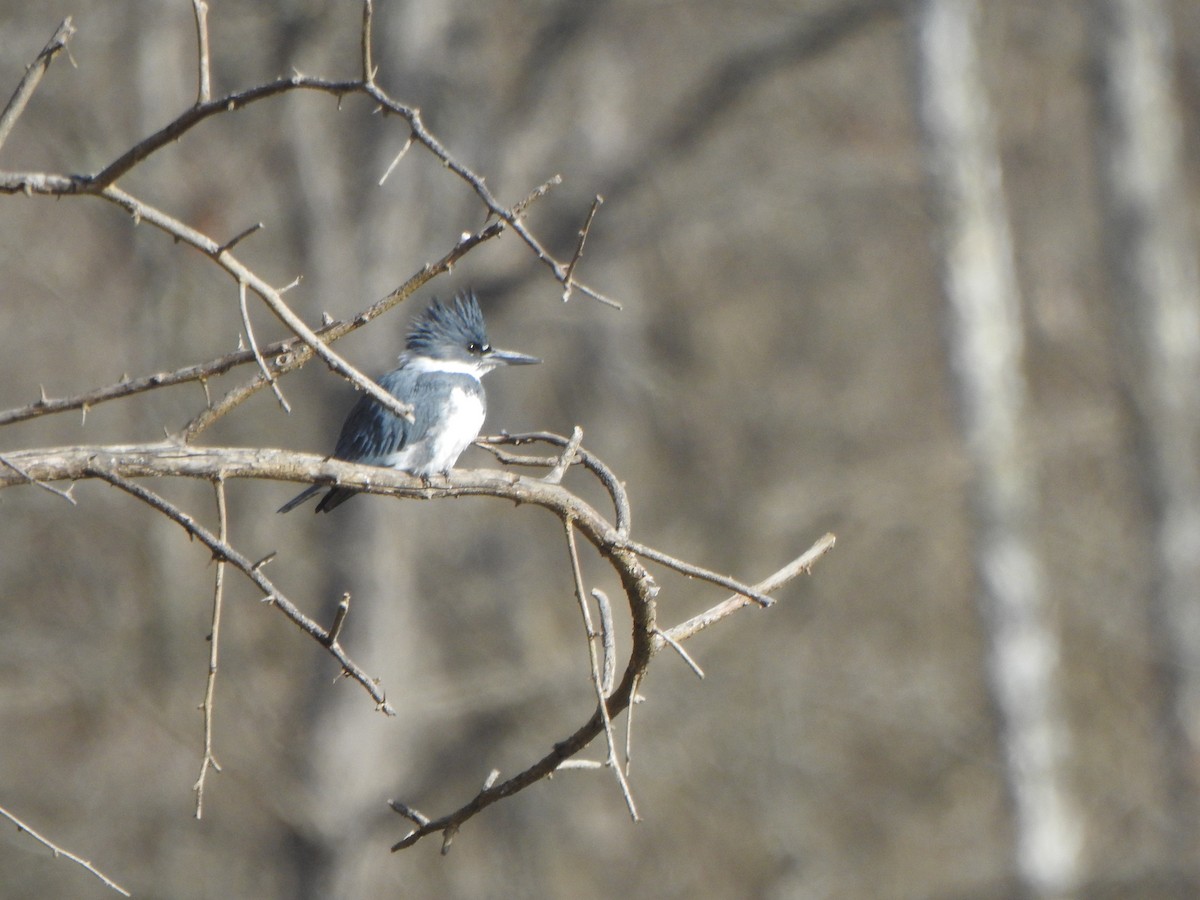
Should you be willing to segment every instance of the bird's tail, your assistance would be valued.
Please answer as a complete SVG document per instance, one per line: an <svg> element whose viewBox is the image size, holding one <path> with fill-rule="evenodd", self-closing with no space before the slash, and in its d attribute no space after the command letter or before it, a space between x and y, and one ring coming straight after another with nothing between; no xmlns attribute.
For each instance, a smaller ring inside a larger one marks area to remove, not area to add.
<svg viewBox="0 0 1200 900"><path fill-rule="evenodd" d="M360 492L354 488L336 487L331 488L318 504L315 511L318 512L327 512L331 510Z"/></svg>
<svg viewBox="0 0 1200 900"><path fill-rule="evenodd" d="M289 512L300 505L319 492L324 487L321 485L312 485L293 498L278 509L277 513L285 513Z"/></svg>

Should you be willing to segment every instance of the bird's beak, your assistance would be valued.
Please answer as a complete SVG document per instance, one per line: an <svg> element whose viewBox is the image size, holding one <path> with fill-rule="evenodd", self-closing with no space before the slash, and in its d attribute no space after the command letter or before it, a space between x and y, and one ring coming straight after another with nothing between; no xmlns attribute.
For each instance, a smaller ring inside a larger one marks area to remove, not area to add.
<svg viewBox="0 0 1200 900"><path fill-rule="evenodd" d="M535 357L512 351L503 350L494 348L485 356L489 361L495 364L502 365L528 365L542 363L541 359Z"/></svg>

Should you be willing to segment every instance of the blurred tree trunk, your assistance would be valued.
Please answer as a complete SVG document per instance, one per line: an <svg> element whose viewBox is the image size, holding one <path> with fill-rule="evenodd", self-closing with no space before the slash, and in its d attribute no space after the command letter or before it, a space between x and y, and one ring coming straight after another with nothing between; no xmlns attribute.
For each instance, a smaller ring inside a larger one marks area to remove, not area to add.
<svg viewBox="0 0 1200 900"><path fill-rule="evenodd" d="M1098 157L1106 255L1111 271L1115 334L1126 396L1134 423L1134 449L1145 503L1152 521L1155 571L1151 612L1163 680L1163 732L1176 807L1169 831L1175 841L1176 863L1183 868L1194 868L1197 843L1196 773L1192 759L1200 745L1200 377L1200 281L1184 197L1179 114L1170 81L1174 52L1167 10L1161 0L1098 0L1093 4L1091 37L1096 66Z"/></svg>
<svg viewBox="0 0 1200 900"><path fill-rule="evenodd" d="M1013 806L1017 869L1023 890L1038 898L1069 893L1078 882L1081 823L1067 790L1068 731L1060 708L1059 638L1050 606L1043 595L1040 565L1034 549L1036 523L1035 474L1020 434L1027 394L1021 373L1022 323L998 155L978 58L978 4L972 0L923 0L914 7L918 106L935 213L948 318L947 338L967 448L973 464L972 496L978 607L988 644L987 677L998 715L1008 786Z"/></svg>

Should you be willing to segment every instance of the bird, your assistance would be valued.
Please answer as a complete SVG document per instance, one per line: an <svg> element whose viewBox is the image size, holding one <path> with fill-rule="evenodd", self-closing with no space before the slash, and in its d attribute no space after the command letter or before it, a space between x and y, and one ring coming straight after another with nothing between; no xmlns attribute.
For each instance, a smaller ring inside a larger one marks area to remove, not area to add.
<svg viewBox="0 0 1200 900"><path fill-rule="evenodd" d="M428 481L435 474L447 476L463 451L478 437L486 415L486 398L481 378L497 367L541 363L539 358L493 347L488 340L483 314L473 291L462 292L448 304L435 300L412 322L397 367L380 378L378 384L402 402L412 405L412 422L400 417L366 394L359 398L345 419L332 457L345 461L394 468ZM360 491L355 488L333 485L318 502L315 512L329 512ZM322 485L312 485L279 508L278 513L287 513L324 489Z"/></svg>

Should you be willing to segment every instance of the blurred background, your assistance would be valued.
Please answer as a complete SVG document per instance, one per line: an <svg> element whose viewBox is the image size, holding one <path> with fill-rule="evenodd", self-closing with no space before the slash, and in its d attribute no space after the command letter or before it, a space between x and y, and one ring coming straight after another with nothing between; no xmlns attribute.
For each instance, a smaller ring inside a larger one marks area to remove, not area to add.
<svg viewBox="0 0 1200 900"><path fill-rule="evenodd" d="M1170 214L1114 219L1113 96L1141 85L1118 70L1121 2L1015 0L986 4L963 51L984 89L973 98L999 166L1018 332L1015 456L1028 494L1018 534L1036 562L1035 630L1049 657L1034 688L1056 733L1046 775L1075 843L1059 840L1060 880L1038 881L1012 759L1013 709L997 697L997 616L979 566L987 471L961 424L976 421L963 381L962 322L949 315L940 247L953 245L952 206L922 90L939 46L926 28L939 3L830 0L639 2L376 0L378 79L509 205L557 173L564 181L529 211L530 228L567 259L595 193L605 196L576 276L625 304L619 313L580 296L563 305L560 287L513 234L485 244L411 302L336 346L367 373L390 369L413 311L467 286L479 292L495 344L544 357L544 365L491 376L487 431L584 428L584 442L628 483L636 539L750 582L766 576L832 530L838 547L768 612L747 610L688 643L705 681L668 653L655 660L635 713L631 786L645 821L634 826L608 773L564 772L469 821L445 859L435 837L395 856L387 849L409 830L387 798L438 816L473 797L492 767L511 776L584 721L595 705L560 524L546 513L481 499L427 504L361 497L328 516L274 515L293 485L230 483L231 541L253 559L277 551L269 576L312 617L328 623L344 590L354 595L344 645L384 686L398 717L386 720L322 650L229 573L214 738L222 773L208 776L203 820L195 821L213 566L181 530L106 484L78 484L76 507L33 487L0 496L0 804L143 897L831 897L994 898L1058 892L1093 897L1189 897L1197 894L1195 751L1181 699L1194 670L1164 608L1164 506L1190 492L1196 461L1183 452L1178 491L1152 449L1163 433L1194 439L1195 395L1177 396L1176 419L1152 414L1136 276L1121 268L1122 228L1170 220L1177 260L1196 253L1187 211L1200 193L1200 6L1187 0L1142 3L1155 40L1142 48L1164 78L1155 94ZM206 122L126 175L121 187L222 241L262 220L238 255L275 286L303 278L286 298L310 323L357 313L483 224L483 209L465 185L417 146L378 184L408 131L358 98L288 95ZM0 410L214 358L236 348L242 328L235 285L212 263L98 199L0 198ZM79 28L0 154L2 170L93 173L195 102L195 24L186 0L0 0L0 94L7 95L66 14ZM210 1L213 89L219 95L288 74L359 76L360 3ZM290 417L264 391L201 438L201 443L329 451L354 392L320 365L286 378ZM158 440L203 408L196 384L3 428L0 449ZM100 883L9 827L0 831L0 897L113 897ZM722 599L720 592L660 570L659 621L670 626ZM206 523L216 519L208 484L153 485ZM1191 348L1197 297L1186 312L1158 338ZM598 560L587 557L587 582L619 596ZM255 307L260 342L287 333ZM210 386L216 394L250 376L247 366ZM497 465L476 448L459 465ZM1200 599L1184 577L1184 608Z"/></svg>

